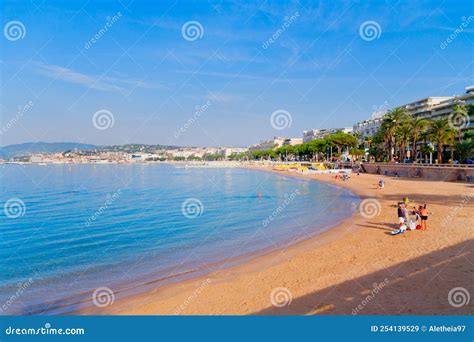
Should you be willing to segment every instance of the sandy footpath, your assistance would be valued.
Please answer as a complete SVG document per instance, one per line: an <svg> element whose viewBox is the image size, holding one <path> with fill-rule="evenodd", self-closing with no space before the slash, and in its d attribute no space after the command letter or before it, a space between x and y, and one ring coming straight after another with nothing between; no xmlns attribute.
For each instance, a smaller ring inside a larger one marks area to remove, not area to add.
<svg viewBox="0 0 474 342"><path fill-rule="evenodd" d="M317 314L352 315L384 314L457 315L474 313L474 184L387 178L385 189L379 190L376 185L380 176L361 174L346 182L336 181L329 175L297 175L306 178L312 178L332 183L347 188L367 200L354 216L328 232L297 244L267 254L240 265L213 272L207 276L153 289L145 293L124 298L116 298L113 304L104 308L90 307L74 314L151 315L186 314L209 315L310 315ZM396 237L387 234L397 226L396 203L406 195L416 205L426 203L433 214L429 219L427 231L409 231Z"/></svg>

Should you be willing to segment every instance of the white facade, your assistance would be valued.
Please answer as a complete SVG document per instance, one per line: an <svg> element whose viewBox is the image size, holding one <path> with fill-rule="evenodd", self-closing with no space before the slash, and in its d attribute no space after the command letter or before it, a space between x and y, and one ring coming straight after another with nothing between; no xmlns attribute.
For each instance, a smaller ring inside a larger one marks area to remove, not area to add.
<svg viewBox="0 0 474 342"><path fill-rule="evenodd" d="M401 107L406 109L413 117L418 117L422 118L429 117L431 113L432 108L442 103L453 99L452 95L451 97L430 97L423 99L401 106Z"/></svg>
<svg viewBox="0 0 474 342"><path fill-rule="evenodd" d="M270 140L262 141L249 147L248 150L252 151L255 150L260 150L275 149L282 146L286 138L280 137L274 137L274 138Z"/></svg>
<svg viewBox="0 0 474 342"><path fill-rule="evenodd" d="M242 153L248 151L248 148L232 147L225 147L220 149L220 154L227 158L228 157L233 154L237 154Z"/></svg>
<svg viewBox="0 0 474 342"><path fill-rule="evenodd" d="M328 135L333 134L338 132L351 133L353 132L353 128L349 127L344 127L342 128L320 129L314 129L306 131L303 132L303 139L302 139L304 143L314 140L318 139L322 139L326 137Z"/></svg>
<svg viewBox="0 0 474 342"><path fill-rule="evenodd" d="M414 118L424 118L430 120L435 120L448 117L451 113L455 105L466 105L474 102L474 86L466 87L466 93L461 96L430 97L415 101L397 108L405 108ZM380 128L382 122L382 118L377 118L368 120L355 124L353 128L355 133L360 134L361 140L368 136L374 135ZM474 129L474 123L473 123L465 129Z"/></svg>
<svg viewBox="0 0 474 342"><path fill-rule="evenodd" d="M365 121L355 124L353 128L353 132L360 135L360 139L362 140L368 136L372 136L377 133L377 132L380 128L382 122L382 118L378 118L374 119L366 120Z"/></svg>
<svg viewBox="0 0 474 342"><path fill-rule="evenodd" d="M301 138L287 138L289 139L285 139L285 141L283 143L284 146L288 145L292 146L299 145L303 143L303 139Z"/></svg>

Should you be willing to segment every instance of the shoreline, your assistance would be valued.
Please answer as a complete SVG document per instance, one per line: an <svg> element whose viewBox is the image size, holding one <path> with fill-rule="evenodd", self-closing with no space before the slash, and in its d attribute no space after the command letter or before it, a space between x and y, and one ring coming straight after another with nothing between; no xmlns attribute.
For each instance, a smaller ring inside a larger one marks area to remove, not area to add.
<svg viewBox="0 0 474 342"><path fill-rule="evenodd" d="M114 297L119 300L126 300L131 297L142 295L148 291L152 290L165 289L176 286L179 283L190 282L207 279L207 275L238 267L247 263L253 262L259 259L278 254L280 249L286 249L295 247L306 243L310 240L314 240L311 246L320 245L329 238L336 238L332 235L343 233L341 232L334 233L332 231L345 222L352 219L353 214L348 217L340 218L329 224L317 226L314 231L308 234L295 236L285 241L280 242L279 246L271 246L250 252L207 264L205 268L196 268L160 277L150 278L134 285L113 287ZM45 303L46 311L42 311L40 305L36 310L37 313L68 315L90 309L92 305L90 293L84 292L75 300L55 305ZM356 195L346 188L332 185L322 181L317 181L327 186L333 186L354 196L360 201L360 197ZM282 175L275 172L278 177L286 177L300 180L303 178L290 174ZM248 167L239 167L243 169L248 169L258 172L269 172L260 168ZM304 180L310 182L315 180Z"/></svg>
<svg viewBox="0 0 474 342"><path fill-rule="evenodd" d="M335 314L354 314L347 306L339 308L332 305L314 305L310 311L305 300L296 306L294 302L306 296L308 291L327 287L331 285L336 286L372 273L383 273L398 261L392 258L375 261L373 253L367 259L367 252L359 247L363 225L372 224L376 218L368 219L358 213L325 231L312 237L288 246L259 255L241 263L178 283L153 288L144 293L116 299L113 305L103 308L88 307L72 312L72 314L152 315L187 314L207 315L220 314ZM318 180L347 189L362 198L372 197L370 189L354 186L357 178L374 183L376 177L372 175L353 176L349 182L335 182L331 175L308 175L274 171L266 167L252 167L252 169L294 177ZM460 235L442 239L443 245L434 248L422 243L413 250L410 256L416 257L461 243L458 249L465 249L474 237L471 231L467 230ZM390 227L381 227L370 232L375 242L383 245L381 251L386 250L393 241L398 243L409 235L414 235L414 240L432 231L422 231L408 232L397 237L387 236ZM406 304L397 312L390 312L372 305L370 309L365 307L363 314L437 314L434 310L416 312L416 305L413 309ZM272 305L270 298L272 291L276 288L288 289L292 303L281 307ZM464 314L473 307L456 308L437 303L441 310L453 310L451 314ZM392 284L398 282L391 271L391 277L373 276L379 283L391 280ZM347 249L357 253L341 256L341 260L336 259L337 251L343 253ZM325 262L310 265L317 270L306 271L305 268L316 260ZM389 183L396 182L415 182L407 179L390 179ZM474 274L470 268L462 270L470 275L465 280L469 281ZM386 201L381 199L381 214L385 214ZM426 183L439 183L451 188L454 183L445 183L426 181ZM311 284L312 274L317 271L316 284ZM269 279L274 285L270 286L261 279ZM473 203L469 203L462 209L469 210ZM343 272L335 272L334 267L340 268ZM439 298L446 302L446 294ZM465 184L458 184L454 187L465 187ZM369 246L373 246L372 241L367 241ZM355 280L360 286L361 282Z"/></svg>

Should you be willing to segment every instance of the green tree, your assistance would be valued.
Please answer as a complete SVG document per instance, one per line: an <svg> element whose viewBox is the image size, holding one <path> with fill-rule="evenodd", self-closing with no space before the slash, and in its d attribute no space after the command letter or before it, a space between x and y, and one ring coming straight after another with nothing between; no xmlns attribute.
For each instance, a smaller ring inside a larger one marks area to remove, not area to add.
<svg viewBox="0 0 474 342"><path fill-rule="evenodd" d="M416 118L410 121L410 125L412 133L412 160L416 161L417 153L417 146L418 138L426 129L429 125L429 123L426 119L420 118Z"/></svg>
<svg viewBox="0 0 474 342"><path fill-rule="evenodd" d="M384 139L387 145L388 155L389 162L394 160L395 137L398 127L408 120L410 116L405 108L400 107L394 109L390 111L384 116L382 121L381 128L384 133Z"/></svg>
<svg viewBox="0 0 474 342"><path fill-rule="evenodd" d="M472 141L465 141L457 144L456 146L457 156L458 154L458 159L460 163L465 163L466 159L470 158L472 159L474 155L474 141L470 140Z"/></svg>
<svg viewBox="0 0 474 342"><path fill-rule="evenodd" d="M327 142L328 141L329 146L334 146L336 147L338 151L338 155L341 155L341 151L344 147L353 148L357 146L357 139L354 135L342 132L336 132L338 133L331 134L326 137Z"/></svg>
<svg viewBox="0 0 474 342"><path fill-rule="evenodd" d="M437 145L437 160L440 165L443 161L443 157L442 154L443 150L443 146L449 142L450 138L454 132L453 131L449 123L448 119L443 119L435 120L431 122L430 133Z"/></svg>
<svg viewBox="0 0 474 342"><path fill-rule="evenodd" d="M466 106L457 104L453 108L453 110L451 114L452 115L456 118L460 119L461 120L468 120L468 110ZM460 126L453 125L455 130L457 130L457 132L458 142L461 143L462 139L462 127Z"/></svg>
<svg viewBox="0 0 474 342"><path fill-rule="evenodd" d="M396 140L398 141L399 145L400 161L402 161L406 159L406 147L410 138L412 135L412 131L410 125L407 123L403 123L397 127L396 134Z"/></svg>

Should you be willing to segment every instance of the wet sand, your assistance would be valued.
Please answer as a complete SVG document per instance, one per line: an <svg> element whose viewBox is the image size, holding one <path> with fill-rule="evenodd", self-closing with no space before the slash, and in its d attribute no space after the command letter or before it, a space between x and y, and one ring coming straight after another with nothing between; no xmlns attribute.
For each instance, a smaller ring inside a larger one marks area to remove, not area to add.
<svg viewBox="0 0 474 342"><path fill-rule="evenodd" d="M299 243L288 245L239 265L212 272L205 276L152 289L144 293L122 298L116 297L112 304L101 308L93 306L79 310L72 314L115 315L306 315L320 314L328 315L396 315L403 314L432 315L465 315L474 313L474 302L470 297L474 295L474 222L472 218L474 203L474 184L442 182L385 177L386 185L382 191L376 186L380 176L364 174L354 175L348 182L336 181L332 175L307 175L279 172L283 174L323 181L349 189L366 200L355 215L329 231ZM396 202L406 196L416 205L427 203L430 215L427 231L411 231L395 236L387 234L397 227Z"/></svg>

